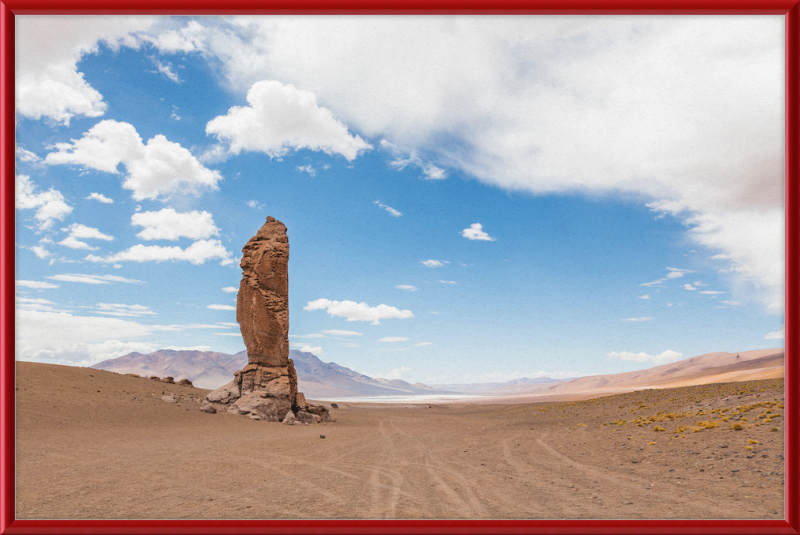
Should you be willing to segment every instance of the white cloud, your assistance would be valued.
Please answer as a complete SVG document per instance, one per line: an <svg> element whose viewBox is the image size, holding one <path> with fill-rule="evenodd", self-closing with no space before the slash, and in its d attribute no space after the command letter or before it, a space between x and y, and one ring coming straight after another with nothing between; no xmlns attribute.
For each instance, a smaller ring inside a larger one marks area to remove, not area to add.
<svg viewBox="0 0 800 535"><path fill-rule="evenodd" d="M408 374L408 372L413 370L409 367L403 366L394 369L388 373L384 374L378 373L373 374L373 378L380 378L388 380L399 380Z"/></svg>
<svg viewBox="0 0 800 535"><path fill-rule="evenodd" d="M250 200L246 202L247 206L254 209L260 209L264 207L266 205L262 204L260 204L256 201L254 200Z"/></svg>
<svg viewBox="0 0 800 535"><path fill-rule="evenodd" d="M666 276L667 279L671 279L678 278L682 277L688 273L693 273L693 270L689 270L677 268L667 267L668 273Z"/></svg>
<svg viewBox="0 0 800 535"><path fill-rule="evenodd" d="M173 69L172 65L168 62L161 62L158 58L150 57L156 67L158 73L162 74L168 79L176 83L182 83L178 75Z"/></svg>
<svg viewBox="0 0 800 535"><path fill-rule="evenodd" d="M15 186L15 203L17 209L37 209L34 217L37 221L40 230L45 230L50 228L55 220L63 220L65 216L72 212L73 208L67 204L63 195L52 187L47 191L35 193L37 186L31 181L29 176L23 175L16 175Z"/></svg>
<svg viewBox="0 0 800 535"><path fill-rule="evenodd" d="M77 316L67 312L55 312L18 309L16 313L16 355L18 360L26 360L83 366L87 366L106 359L115 358L133 351L148 353L156 350L160 347L148 342L140 342L135 340L172 328L155 325L145 325L133 321L109 317Z"/></svg>
<svg viewBox="0 0 800 535"><path fill-rule="evenodd" d="M164 35L161 47L197 51L221 65L228 85L242 92L267 74L279 80L310 89L341 119L371 138L388 139L409 154L413 150L465 175L512 192L589 194L629 193L640 199L649 199L687 225L689 238L725 263L733 286L762 297L772 311L783 307L784 37L783 16L644 17L631 15L610 17L389 17L280 17L193 21Z"/></svg>
<svg viewBox="0 0 800 535"><path fill-rule="evenodd" d="M272 157L282 157L292 150L306 149L325 152L330 155L339 154L351 162L360 153L373 147L359 136L352 136L345 125L334 117L329 109L318 106L316 97L313 92L297 89L294 85L265 80L252 84L247 94L248 106L230 108L227 115L215 117L206 125L206 133L217 137L219 141L226 144L233 155L243 151L263 152Z"/></svg>
<svg viewBox="0 0 800 535"><path fill-rule="evenodd" d="M43 281L15 280L15 286L18 287L37 289L50 289L57 288L60 286Z"/></svg>
<svg viewBox="0 0 800 535"><path fill-rule="evenodd" d="M422 347L435 345L431 342L421 342L413 344L416 347Z"/></svg>
<svg viewBox="0 0 800 535"><path fill-rule="evenodd" d="M437 280L437 282L444 284L452 285L456 285L459 283L455 281L443 280Z"/></svg>
<svg viewBox="0 0 800 535"><path fill-rule="evenodd" d="M687 283L683 285L683 287L684 289L692 291L696 291L697 289L697 288L688 283Z"/></svg>
<svg viewBox="0 0 800 535"><path fill-rule="evenodd" d="M623 321L634 322L638 322L649 321L655 319L652 317L639 317L637 318L628 318L621 320Z"/></svg>
<svg viewBox="0 0 800 535"><path fill-rule="evenodd" d="M336 336L362 336L363 334L359 332L354 331L342 330L325 330L324 333L329 335Z"/></svg>
<svg viewBox="0 0 800 535"><path fill-rule="evenodd" d="M171 208L165 208L155 212L139 212L132 215L131 219L132 225L143 227L142 231L137 234L139 238L146 241L151 240L176 240L185 237L195 240L206 239L220 234L214 222L211 213L204 211L193 211L180 213Z"/></svg>
<svg viewBox="0 0 800 535"><path fill-rule="evenodd" d="M426 377L426 381L431 383L438 384L454 383L459 384L504 382L518 379L527 378L535 379L537 378L568 379L582 376L583 374L577 372L549 371L525 372L518 371L508 372L502 372L497 371L481 374L448 374L436 376L430 376Z"/></svg>
<svg viewBox="0 0 800 535"><path fill-rule="evenodd" d="M650 295L646 294L644 295L638 296L639 299L648 300L650 299Z"/></svg>
<svg viewBox="0 0 800 535"><path fill-rule="evenodd" d="M764 338L767 339L784 339L785 337L785 327L781 326L783 327L778 331L771 332L767 334Z"/></svg>
<svg viewBox="0 0 800 535"><path fill-rule="evenodd" d="M94 247L85 242L79 240L72 236L69 236L57 243L66 247L74 249L97 250L99 247Z"/></svg>
<svg viewBox="0 0 800 535"><path fill-rule="evenodd" d="M482 225L479 223L471 224L469 228L462 230L461 235L466 238L471 240L488 241L496 241L496 238L489 236L486 232L482 230Z"/></svg>
<svg viewBox="0 0 800 535"><path fill-rule="evenodd" d="M106 241L113 241L114 237L103 233L96 228L90 227L78 223L74 223L65 228L60 229L63 231L68 231L71 237L83 239L96 239Z"/></svg>
<svg viewBox="0 0 800 535"><path fill-rule="evenodd" d="M30 164L35 165L39 165L43 162L40 157L34 153L21 147L17 146L15 149L15 154L16 160L22 163Z"/></svg>
<svg viewBox="0 0 800 535"><path fill-rule="evenodd" d="M316 356L320 356L324 354L321 346L312 346L300 344L299 347L299 351L304 352L311 353Z"/></svg>
<svg viewBox="0 0 800 535"><path fill-rule="evenodd" d="M48 279L66 282L74 282L90 284L108 284L116 282L134 284L143 284L143 281L133 279L129 279L124 277L111 275L100 275L78 274L57 274L59 275L47 276Z"/></svg>
<svg viewBox="0 0 800 535"><path fill-rule="evenodd" d="M395 209L382 203L378 200L372 202L377 205L381 208L385 210L395 217L398 217L402 216L402 213Z"/></svg>
<svg viewBox="0 0 800 535"><path fill-rule="evenodd" d="M82 166L113 174L119 174L118 165L124 164L126 171L122 186L133 192L132 197L136 200L164 200L175 194L198 194L201 189L218 189L217 183L223 178L219 172L207 169L186 149L159 134L144 143L134 127L129 123L105 120L98 123L85 133L83 137L70 143L57 143L54 147L58 150L47 155L44 162L51 165L66 164Z"/></svg>
<svg viewBox="0 0 800 535"><path fill-rule="evenodd" d="M742 306L743 304L742 302L727 300L723 301L720 302L722 303L729 306Z"/></svg>
<svg viewBox="0 0 800 535"><path fill-rule="evenodd" d="M385 140L381 140L380 144L383 148L392 152L394 156L394 160L388 161L391 167L400 171L404 169L410 165L419 168L422 172L422 178L429 180L441 180L447 178L447 172L429 161L426 161L419 157L416 149L412 149L404 151L395 145Z"/></svg>
<svg viewBox="0 0 800 535"><path fill-rule="evenodd" d="M221 259L221 265L233 264L232 254L226 250L219 240L197 240L185 249L182 249L178 246L165 246L151 245L147 246L140 244L135 245L127 249L111 255L103 257L92 255L86 257L87 261L102 263L111 263L127 261L139 262L186 261L196 265L203 264L207 261L215 259Z"/></svg>
<svg viewBox="0 0 800 535"><path fill-rule="evenodd" d="M229 311L235 311L236 307L235 306L227 305L216 304L212 304L205 307L208 309L214 310Z"/></svg>
<svg viewBox="0 0 800 535"><path fill-rule="evenodd" d="M309 164L305 166L298 166L297 165L296 170L301 172L305 172L311 176L314 177L316 174L316 170Z"/></svg>
<svg viewBox="0 0 800 535"><path fill-rule="evenodd" d="M429 259L421 262L423 266L431 268L443 267L445 265L440 261L432 259Z"/></svg>
<svg viewBox="0 0 800 535"><path fill-rule="evenodd" d="M40 245L30 246L29 248L38 258L43 259L50 257L53 254L44 247Z"/></svg>
<svg viewBox="0 0 800 535"><path fill-rule="evenodd" d="M107 204L112 204L114 203L113 199L109 198L102 194L97 192L93 192L85 198L88 200L95 200L102 203Z"/></svg>
<svg viewBox="0 0 800 535"><path fill-rule="evenodd" d="M707 291L702 291L698 292L701 294L710 295L717 295L724 294L727 292L721 291L711 291L705 290Z"/></svg>
<svg viewBox="0 0 800 535"><path fill-rule="evenodd" d="M314 339L315 338L325 338L327 337L323 334L313 333L312 334L302 335L288 335L290 339L291 338L305 339L308 338Z"/></svg>
<svg viewBox="0 0 800 535"><path fill-rule="evenodd" d="M17 295L15 298L15 310L18 311L23 310L30 311L53 312L64 312L55 308L56 303L47 299L39 298L28 298Z"/></svg>
<svg viewBox="0 0 800 535"><path fill-rule="evenodd" d="M410 340L410 338L406 337L384 337L379 339L378 338L378 342L383 343L394 343L405 342Z"/></svg>
<svg viewBox="0 0 800 535"><path fill-rule="evenodd" d="M642 352L638 353L624 352L611 352L606 355L611 358L625 361L642 362L646 362L658 365L677 361L681 359L682 354L671 350L667 350L658 355L652 355Z"/></svg>
<svg viewBox="0 0 800 535"><path fill-rule="evenodd" d="M238 293L238 288L236 287L231 286L229 287L223 287L222 290L223 292L230 293Z"/></svg>
<svg viewBox="0 0 800 535"><path fill-rule="evenodd" d="M34 119L48 118L56 122L67 124L73 116L99 117L107 109L101 94L87 83L77 65L85 55L97 53L99 41L116 51L121 46L137 47L140 42L136 34L149 28L154 21L153 17L117 17L42 15L16 16L16 98L17 114Z"/></svg>
<svg viewBox="0 0 800 535"><path fill-rule="evenodd" d="M145 315L156 315L149 307L141 305L132 305L113 303L97 303L96 308L93 312L100 314L127 317L137 317Z"/></svg>
<svg viewBox="0 0 800 535"><path fill-rule="evenodd" d="M334 317L342 317L349 321L369 321L373 325L378 325L382 319L389 319L396 318L403 319L415 317L410 310L400 310L395 307L382 304L375 307L371 307L365 302L358 303L353 301L334 301L322 298L314 301L310 301L303 309L308 311L319 310L326 310L328 314Z"/></svg>
<svg viewBox="0 0 800 535"><path fill-rule="evenodd" d="M418 289L414 286L412 285L408 285L402 284L404 285L398 285L394 288L399 289L407 291L415 291Z"/></svg>

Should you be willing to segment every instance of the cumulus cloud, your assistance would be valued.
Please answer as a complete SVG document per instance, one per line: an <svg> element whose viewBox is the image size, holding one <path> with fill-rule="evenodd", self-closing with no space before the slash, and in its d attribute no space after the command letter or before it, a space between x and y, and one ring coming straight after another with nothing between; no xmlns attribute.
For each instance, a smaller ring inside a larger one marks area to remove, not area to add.
<svg viewBox="0 0 800 535"><path fill-rule="evenodd" d="M236 287L231 286L229 287L223 287L222 290L223 292L230 293L238 293L238 288Z"/></svg>
<svg viewBox="0 0 800 535"><path fill-rule="evenodd" d="M173 329L169 327L154 325L145 325L129 320L106 317L80 316L64 311L23 310L16 311L16 355L18 360L36 361L72 365L87 366L106 359L118 357L133 351L148 353L160 348L148 342L136 341L158 332Z"/></svg>
<svg viewBox="0 0 800 535"><path fill-rule="evenodd" d="M673 362L681 359L682 354L671 350L667 350L657 355L652 355L642 352L638 353L624 352L611 352L606 355L610 358L624 361L643 362L651 363L657 365Z"/></svg>
<svg viewBox="0 0 800 535"><path fill-rule="evenodd" d="M785 327L782 326L780 330L768 333L764 338L767 339L784 339L785 337Z"/></svg>
<svg viewBox="0 0 800 535"><path fill-rule="evenodd" d="M376 204L381 208L385 210L395 217L399 217L402 216L402 213L395 209L382 203L378 200L374 201L373 200L374 204Z"/></svg>
<svg viewBox="0 0 800 535"><path fill-rule="evenodd" d="M177 240L184 237L194 240L206 239L219 234L219 230L214 223L211 213L204 211L193 211L180 213L171 208L165 208L159 211L151 212L139 212L132 215L131 219L132 225L144 228L136 236L145 241L152 240Z"/></svg>
<svg viewBox="0 0 800 535"><path fill-rule="evenodd" d="M205 307L208 309L212 310L231 311L235 311L236 307L235 306L227 305L216 304L212 304Z"/></svg>
<svg viewBox="0 0 800 535"><path fill-rule="evenodd" d="M217 183L222 179L221 173L205 168L187 149L159 134L144 143L134 127L128 123L111 120L105 120L98 123L85 133L83 137L70 143L58 143L54 145L56 151L48 154L44 162L50 165L66 164L81 166L112 174L121 174L118 168L121 163L126 169L122 187L131 191L134 200L164 200L175 194L198 194L201 189L218 189Z"/></svg>
<svg viewBox="0 0 800 535"><path fill-rule="evenodd" d="M395 286L396 289L398 289L406 291L415 291L418 289L414 286L412 285L408 285L403 284Z"/></svg>
<svg viewBox="0 0 800 535"><path fill-rule="evenodd" d="M652 202L652 208L686 223L689 239L715 255L737 289L759 295L774 312L782 310L783 280L784 45L783 16L725 17L495 17L466 16L417 18L373 17L279 17L192 21L164 36L162 47L195 51L220 63L228 84L244 91L268 73L276 79L313 90L337 116L367 136L431 156L437 163L506 190L534 193L629 193Z"/></svg>
<svg viewBox="0 0 800 535"><path fill-rule="evenodd" d="M694 291L698 289L697 288L688 283L687 283L683 285L683 288L690 291Z"/></svg>
<svg viewBox="0 0 800 535"><path fill-rule="evenodd" d="M104 204L113 204L114 200L100 193L93 192L85 198L88 200L94 200Z"/></svg>
<svg viewBox="0 0 800 535"><path fill-rule="evenodd" d="M180 79L176 72L173 70L173 66L168 62L161 62L158 58L152 57L151 58L158 72L164 76L168 79L176 83L181 83Z"/></svg>
<svg viewBox="0 0 800 535"><path fill-rule="evenodd" d="M49 289L58 288L59 286L54 284L42 281L16 280L15 285L16 287L36 289Z"/></svg>
<svg viewBox="0 0 800 535"><path fill-rule="evenodd" d="M359 332L346 330L324 330L323 333L334 336L362 336L363 334Z"/></svg>
<svg viewBox="0 0 800 535"><path fill-rule="evenodd" d="M68 236L58 243L61 245L74 249L80 249L95 250L98 249L81 240L84 239L96 239L106 241L113 241L114 237L103 233L96 228L76 223L60 230L70 233Z"/></svg>
<svg viewBox="0 0 800 535"><path fill-rule="evenodd" d="M330 316L344 318L348 321L369 321L373 325L378 325L380 320L397 318L400 319L413 318L413 313L409 310L401 310L395 307L382 304L375 307L371 307L365 302L358 303L354 301L334 301L323 298L308 302L304 309L309 311L318 310L326 310Z"/></svg>
<svg viewBox="0 0 800 535"><path fill-rule="evenodd" d="M405 342L410 340L410 338L406 337L384 337L379 339L378 338L378 342L383 343L394 343Z"/></svg>
<svg viewBox="0 0 800 535"><path fill-rule="evenodd" d="M426 267L432 268L443 267L444 263L438 260L432 259L427 259L429 260L422 261L421 264Z"/></svg>
<svg viewBox="0 0 800 535"><path fill-rule="evenodd" d="M16 175L15 184L15 204L17 209L36 209L34 217L40 230L45 230L50 228L55 220L63 220L65 216L72 212L73 208L67 204L63 195L52 187L48 190L36 193L37 187L27 175Z"/></svg>
<svg viewBox="0 0 800 535"><path fill-rule="evenodd" d="M140 262L187 261L196 265L203 264L207 261L217 259L221 260L220 265L229 265L234 263L232 255L222 244L219 240L198 240L184 249L178 246L165 246L137 244L125 250L106 256L88 255L85 260L98 263L114 263L127 261Z"/></svg>
<svg viewBox="0 0 800 535"><path fill-rule="evenodd" d="M155 20L151 17L110 17L45 15L16 16L16 98L17 114L33 119L47 118L55 122L68 124L73 116L99 117L107 108L100 93L88 84L77 66L84 55L97 53L100 42L114 50L121 46L138 47L140 43L139 33L149 28Z"/></svg>
<svg viewBox="0 0 800 535"><path fill-rule="evenodd" d="M461 235L466 238L471 240L488 241L496 241L496 238L489 236L486 232L482 230L482 225L479 223L471 224L469 228L462 230Z"/></svg>
<svg viewBox="0 0 800 535"><path fill-rule="evenodd" d="M628 318L621 320L623 321L634 322L638 322L649 321L655 319L652 317L639 317L637 318Z"/></svg>
<svg viewBox="0 0 800 535"><path fill-rule="evenodd" d="M378 373L373 374L373 377L378 378L389 380L401 380L405 376L412 370L410 367L405 366L401 366L394 369L388 373L384 374Z"/></svg>
<svg viewBox="0 0 800 535"><path fill-rule="evenodd" d="M42 161L40 157L34 153L28 150L18 146L15 149L15 157L18 162L34 165L41 165Z"/></svg>
<svg viewBox="0 0 800 535"><path fill-rule="evenodd" d="M639 299L648 300L650 299L650 295L646 294L644 295L638 296Z"/></svg>
<svg viewBox="0 0 800 535"><path fill-rule="evenodd" d="M243 151L262 152L272 157L282 157L292 150L306 149L325 152L330 155L339 154L351 162L361 152L371 149L371 145L358 136L354 136L349 133L347 126L335 118L330 110L319 106L314 93L299 89L290 84L285 85L276 81L265 80L254 83L246 95L249 106L231 108L226 115L214 118L206 125L206 133L217 137L219 141L225 143L232 154L238 154Z"/></svg>
<svg viewBox="0 0 800 535"><path fill-rule="evenodd" d="M110 284L115 282L133 284L143 284L143 281L133 279L129 279L124 277L111 275L70 274L57 274L59 275L47 276L48 279L66 282L73 282L89 284Z"/></svg>

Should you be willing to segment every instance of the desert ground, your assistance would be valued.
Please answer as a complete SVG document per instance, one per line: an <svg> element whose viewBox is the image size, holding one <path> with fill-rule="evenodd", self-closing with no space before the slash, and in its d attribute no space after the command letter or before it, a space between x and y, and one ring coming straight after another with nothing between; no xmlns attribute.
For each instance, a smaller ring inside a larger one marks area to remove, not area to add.
<svg viewBox="0 0 800 535"><path fill-rule="evenodd" d="M331 412L335 423L289 427L227 414L210 414L199 411L206 390L85 368L18 362L16 402L16 519L382 519L780 519L784 517L784 469L783 378L631 392L585 400L511 404L386 405L339 402Z"/></svg>

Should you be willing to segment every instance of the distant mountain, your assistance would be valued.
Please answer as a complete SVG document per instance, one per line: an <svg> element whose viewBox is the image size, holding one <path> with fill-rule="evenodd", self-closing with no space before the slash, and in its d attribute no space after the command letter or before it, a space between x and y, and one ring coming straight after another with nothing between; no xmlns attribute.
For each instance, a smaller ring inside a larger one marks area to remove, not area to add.
<svg viewBox="0 0 800 535"><path fill-rule="evenodd" d="M564 381L547 377L535 378L530 378L524 377L503 382L477 383L462 383L432 384L431 387L439 390L456 393L471 393L478 394L491 393L501 389L504 390L513 390L528 391L533 384L538 388L553 386L551 385Z"/></svg>
<svg viewBox="0 0 800 535"><path fill-rule="evenodd" d="M234 372L243 368L247 363L247 354L243 351L233 355L223 353L180 350L160 350L150 354L132 353L95 364L91 368L123 373L132 373L144 376L173 377L177 380L189 378L197 387L215 389L232 380ZM309 399L339 397L370 397L374 396L428 394L439 391L421 383L411 384L401 380L390 380L370 377L334 363L325 363L311 353L291 350L289 356L293 360L298 377L298 387Z"/></svg>

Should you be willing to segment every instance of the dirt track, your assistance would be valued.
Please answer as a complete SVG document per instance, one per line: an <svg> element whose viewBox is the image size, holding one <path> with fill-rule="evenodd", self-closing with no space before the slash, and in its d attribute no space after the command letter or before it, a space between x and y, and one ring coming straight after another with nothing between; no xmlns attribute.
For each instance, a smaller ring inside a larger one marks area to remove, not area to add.
<svg viewBox="0 0 800 535"><path fill-rule="evenodd" d="M196 409L205 391L89 369L18 363L17 420L17 518L555 518L783 518L783 424L777 407L783 398L783 380L641 392L580 402L545 405L411 406L340 405L331 412L338 422L317 426L283 426L225 414L205 414ZM757 404L748 411L742 432L730 429L727 422L715 428L674 433L676 425L696 426L696 413ZM646 417L670 410L682 410L671 419L639 425ZM757 414L771 409L770 423L754 426ZM161 400L161 394L173 392L179 401L173 404ZM666 432L653 432L654 423L665 426Z"/></svg>

